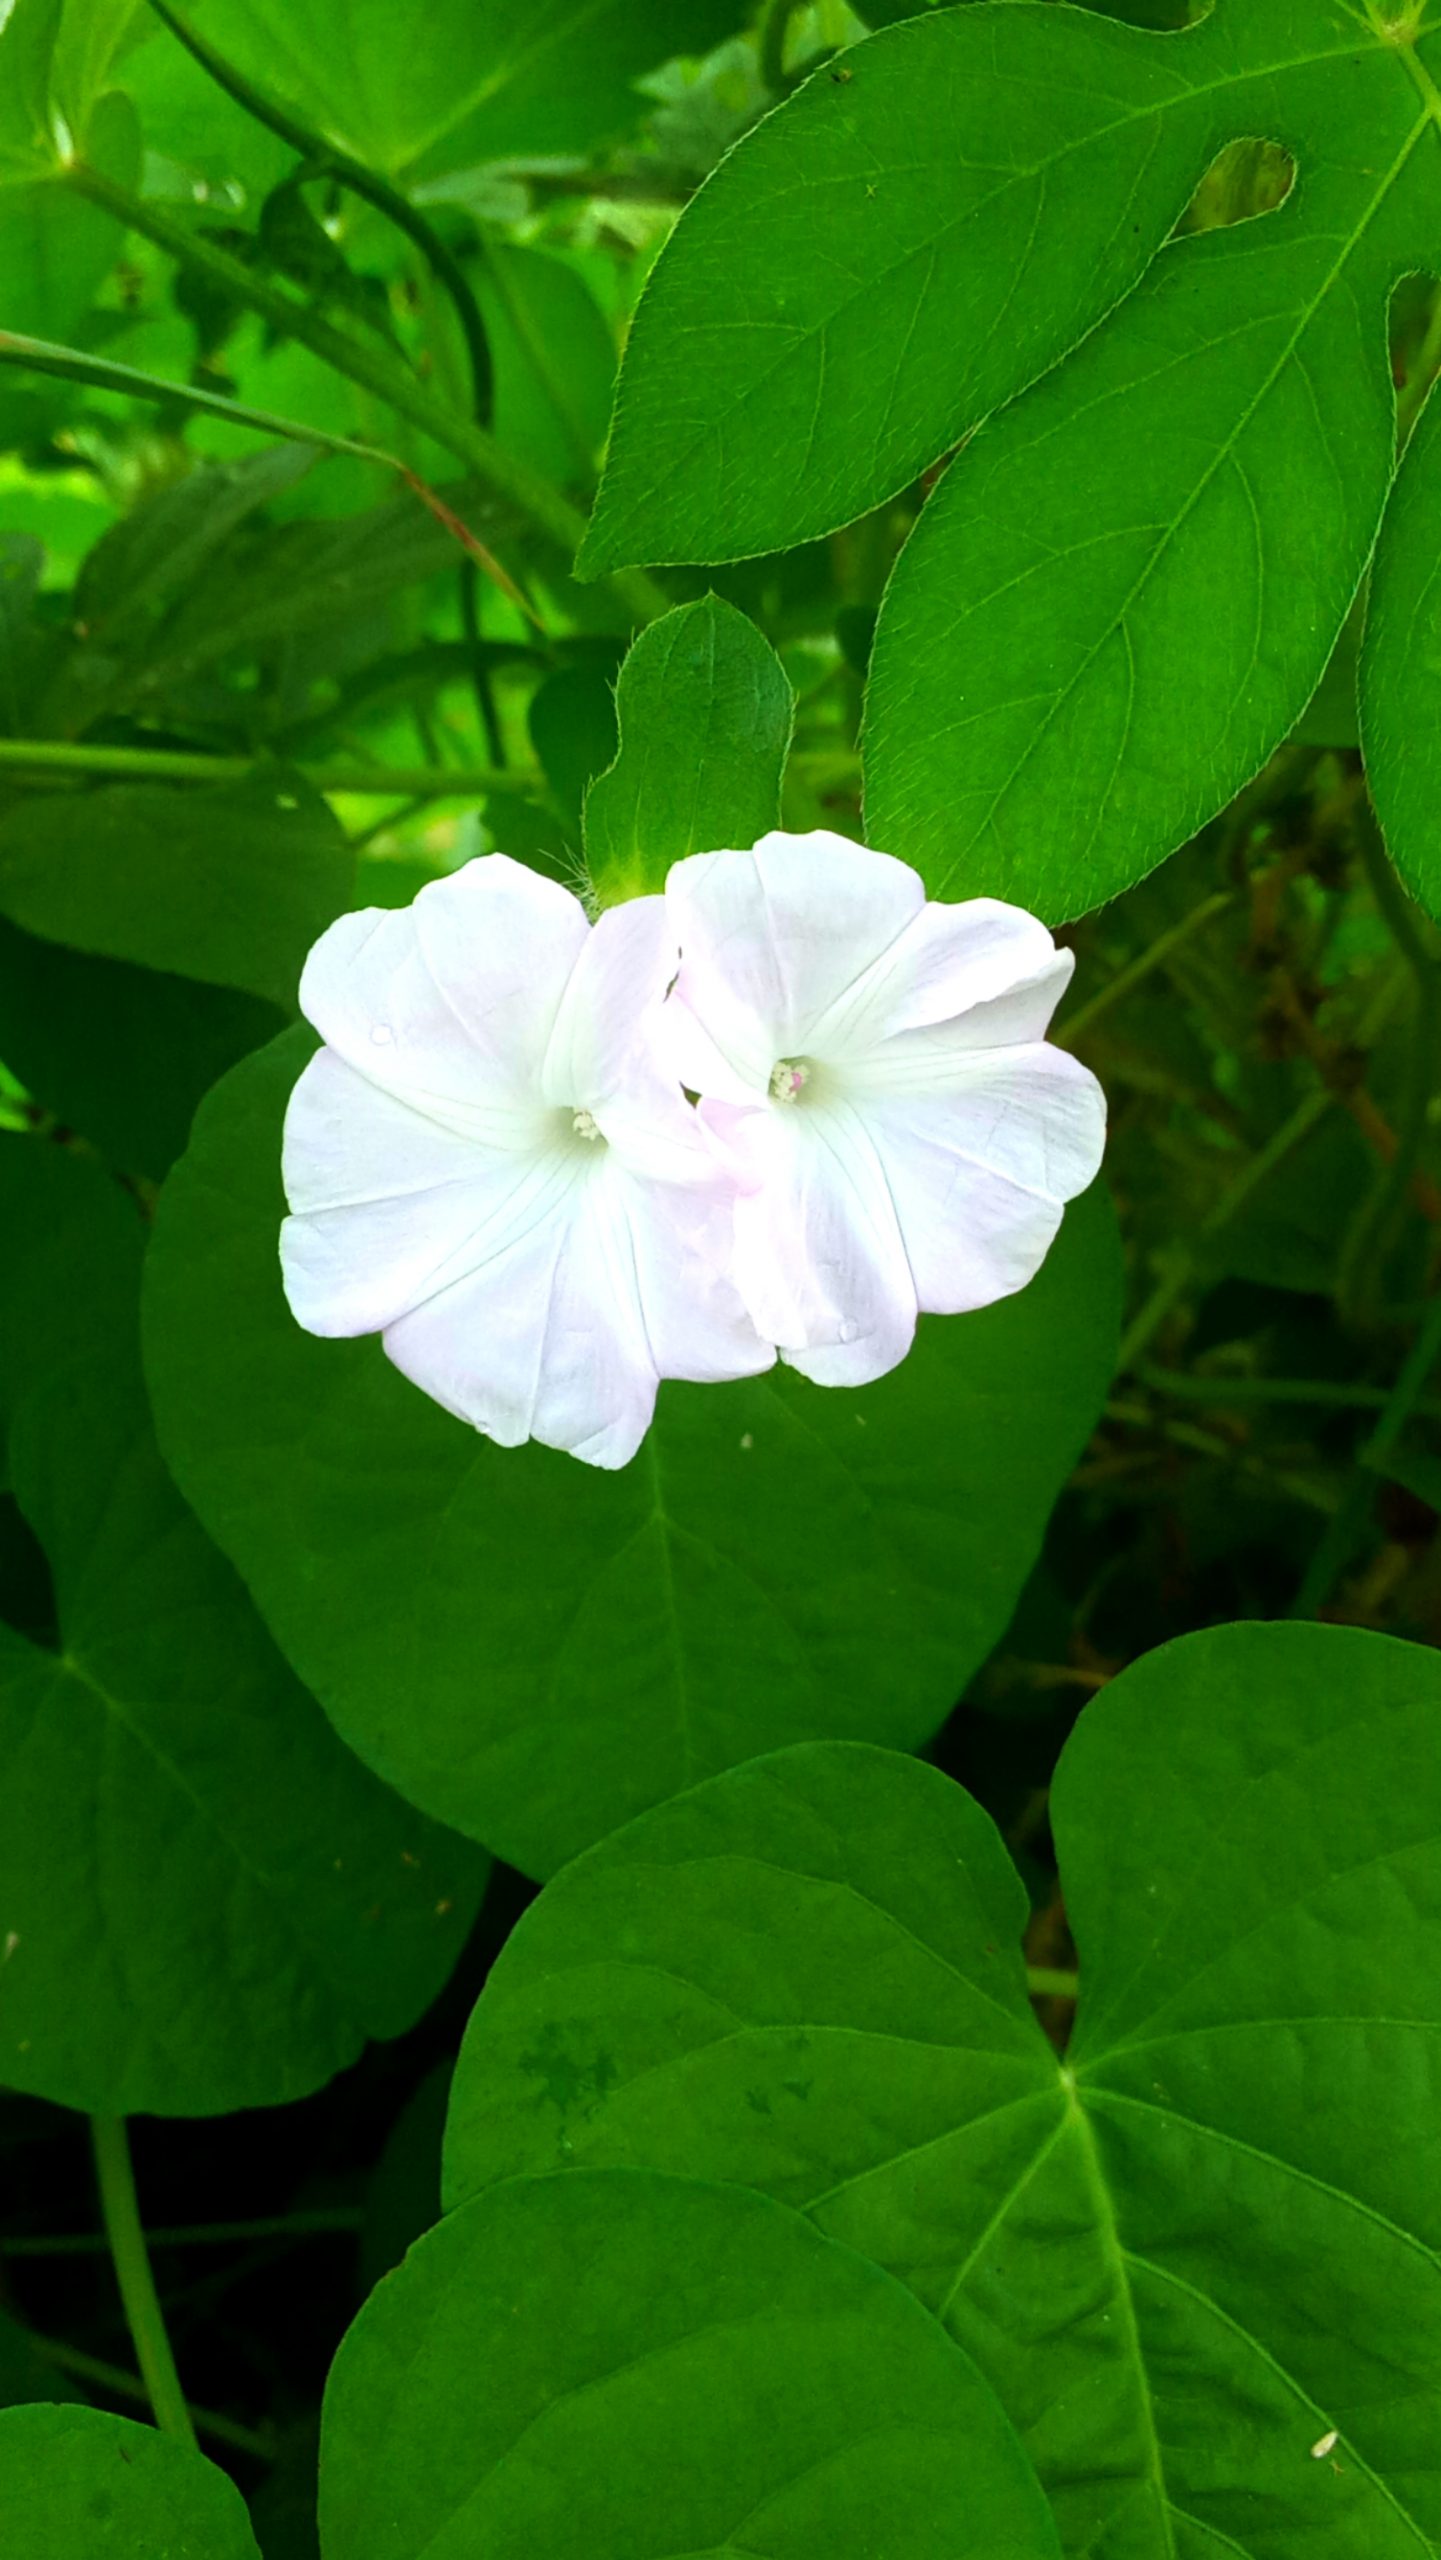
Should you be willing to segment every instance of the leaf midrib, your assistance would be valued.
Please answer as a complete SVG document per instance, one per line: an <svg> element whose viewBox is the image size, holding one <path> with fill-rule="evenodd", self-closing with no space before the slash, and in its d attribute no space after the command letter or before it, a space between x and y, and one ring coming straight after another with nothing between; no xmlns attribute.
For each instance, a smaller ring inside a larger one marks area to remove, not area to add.
<svg viewBox="0 0 1441 2560"><path fill-rule="evenodd" d="M797 336L702 429L672 449L667 468L672 477L713 443L721 443L725 428L760 398L776 373L795 358L798 348L820 340L823 372L825 335L860 302L873 300L923 257L934 259L942 246L1001 202L1009 191L1040 178L1043 183L1073 155L1103 144L1112 136L1153 119L1159 123L1217 95L1241 93L1258 82L1268 82L1323 65L1369 60L1377 49L1375 39L1349 48L1327 49L1288 61L1249 68L1198 84L1170 100L1149 102L1090 130L1040 159L1014 167L993 190L842 295L813 327ZM653 493L648 476L646 492L619 518L622 524L634 518L637 505L647 506ZM1019 272L1002 304L1002 318L1019 291ZM1122 293L1112 310L1128 299L1131 288ZM1030 385L1022 382L1009 397L1016 397ZM699 193L714 182L714 172ZM744 325L754 328L753 316Z"/></svg>
<svg viewBox="0 0 1441 2560"><path fill-rule="evenodd" d="M1032 730L1021 753L973 825L968 845L955 859L939 885L942 893L965 865L968 854L994 822L996 814L1054 724L1084 682L1101 653L1119 632L1129 638L1127 617L1220 471L1229 465L1239 471L1236 447L1293 360L1306 334L1390 196L1433 119L1429 111L1419 119L1315 295L1304 306L1279 355L1160 538L1141 572L1066 684L1050 698L1045 714ZM1106 819L1107 796L1101 797L1086 845L1078 850L1077 861L1085 861ZM1129 741L1128 727L1117 750L1116 769L1122 764Z"/></svg>

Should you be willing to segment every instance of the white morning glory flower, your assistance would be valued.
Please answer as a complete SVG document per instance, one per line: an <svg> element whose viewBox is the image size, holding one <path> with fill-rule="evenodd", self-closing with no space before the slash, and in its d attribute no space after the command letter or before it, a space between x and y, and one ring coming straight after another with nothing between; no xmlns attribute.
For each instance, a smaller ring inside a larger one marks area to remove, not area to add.
<svg viewBox="0 0 1441 2560"><path fill-rule="evenodd" d="M280 1237L285 1293L301 1325L322 1336L379 1332L394 1364L447 1409L508 1447L532 1437L603 1467L623 1466L646 1434L661 1377L716 1380L761 1372L775 1356L749 1323L729 1279L731 1188L678 1085L657 1059L649 1032L676 961L661 897L633 900L591 923L572 894L507 857L491 854L424 888L409 908L342 916L312 949L301 980L300 1006L327 1043L301 1074L286 1114L283 1172L291 1212Z"/></svg>
<svg viewBox="0 0 1441 2560"><path fill-rule="evenodd" d="M735 1277L756 1326L804 1374L824 1385L862 1385L896 1366L911 1346L918 1313L969 1311L1021 1289L1037 1271L1060 1225L1064 1203L1088 1187L1102 1159L1105 1099L1093 1075L1043 1037L1074 963L1033 916L992 899L928 904L921 878L904 863L828 833L768 835L753 849L687 857L671 869L665 894L682 965L665 1013L667 1050L737 1181Z"/></svg>

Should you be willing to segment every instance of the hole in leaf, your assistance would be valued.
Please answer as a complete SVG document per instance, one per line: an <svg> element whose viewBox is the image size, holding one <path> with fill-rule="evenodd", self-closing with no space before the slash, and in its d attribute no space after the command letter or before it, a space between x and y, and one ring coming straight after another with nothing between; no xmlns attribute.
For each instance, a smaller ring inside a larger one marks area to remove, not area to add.
<svg viewBox="0 0 1441 2560"><path fill-rule="evenodd" d="M1276 211L1287 200L1295 181L1297 163L1285 145L1264 139L1244 138L1226 144L1207 170L1176 227L1175 237L1232 227Z"/></svg>

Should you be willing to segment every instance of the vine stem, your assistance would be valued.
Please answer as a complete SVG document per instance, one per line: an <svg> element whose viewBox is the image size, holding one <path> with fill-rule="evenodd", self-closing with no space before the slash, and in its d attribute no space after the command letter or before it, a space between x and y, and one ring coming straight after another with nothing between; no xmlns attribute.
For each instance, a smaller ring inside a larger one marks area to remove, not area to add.
<svg viewBox="0 0 1441 2560"><path fill-rule="evenodd" d="M1049 1997L1074 2000L1078 1997L1079 1979L1075 1972L1048 1968L1027 1967L1027 1987L1032 1998Z"/></svg>
<svg viewBox="0 0 1441 2560"><path fill-rule="evenodd" d="M72 189L230 297L259 314L284 335L305 345L332 369L366 389L461 462L496 496L513 506L568 556L573 556L585 530L585 517L548 479L502 447L488 431L436 399L407 370L379 348L363 344L151 204L77 158L66 165L64 177ZM640 621L649 621L669 609L670 599L645 571L627 568L612 572L607 583Z"/></svg>
<svg viewBox="0 0 1441 2560"><path fill-rule="evenodd" d="M1344 1570L1364 1532L1371 1514L1377 1477L1385 1477L1387 1459L1420 1401L1421 1393L1441 1353L1441 1296L1440 1292L1429 1305L1418 1335L1373 1433L1360 1452L1340 1504L1314 1554L1290 1615L1298 1620L1316 1617L1339 1574Z"/></svg>
<svg viewBox="0 0 1441 2560"><path fill-rule="evenodd" d="M82 741L0 739L0 770L14 768L24 772L103 776L116 779L210 783L247 780L263 773L280 778L286 765L255 758L90 744ZM329 771L307 771L305 777L318 792L377 798L478 798L500 788L525 795L542 789L540 774L522 769L458 766L453 768L345 767Z"/></svg>
<svg viewBox="0 0 1441 2560"><path fill-rule="evenodd" d="M90 2121L103 2221L129 2330L158 2429L195 2448L195 2430L178 2376L153 2277L140 2216L125 2118L95 2115Z"/></svg>
<svg viewBox="0 0 1441 2560"><path fill-rule="evenodd" d="M113 2396L145 2402L148 2397L146 2386L139 2376L59 2340L27 2330L26 2343L49 2364ZM271 2464L277 2455L274 2437L245 2426L220 2412L188 2404L197 2429L254 2460Z"/></svg>
<svg viewBox="0 0 1441 2560"><path fill-rule="evenodd" d="M1056 1045L1070 1049L1093 1027L1094 1023L1211 920L1238 903L1238 892L1228 889L1212 893L1145 950L1058 1027L1051 1036Z"/></svg>

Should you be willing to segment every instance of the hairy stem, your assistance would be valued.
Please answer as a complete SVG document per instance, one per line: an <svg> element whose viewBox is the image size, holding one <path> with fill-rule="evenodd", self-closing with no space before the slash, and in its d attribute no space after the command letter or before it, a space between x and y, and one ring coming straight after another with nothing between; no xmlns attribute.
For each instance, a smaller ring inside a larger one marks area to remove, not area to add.
<svg viewBox="0 0 1441 2560"><path fill-rule="evenodd" d="M125 2118L97 2116L90 2121L103 2219L125 2314L158 2429L194 2447L196 2433L179 2379L153 2278L138 2206Z"/></svg>

